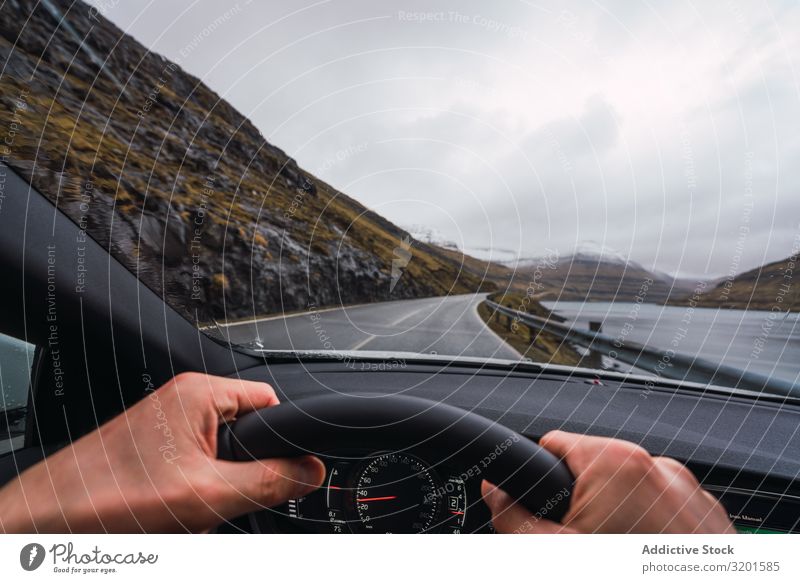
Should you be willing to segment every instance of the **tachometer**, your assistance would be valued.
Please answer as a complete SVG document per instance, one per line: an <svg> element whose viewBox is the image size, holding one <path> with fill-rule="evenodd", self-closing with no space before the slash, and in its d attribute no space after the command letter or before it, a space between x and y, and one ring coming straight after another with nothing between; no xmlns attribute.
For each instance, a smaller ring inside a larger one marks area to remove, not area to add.
<svg viewBox="0 0 800 583"><path fill-rule="evenodd" d="M401 453L387 453L374 458L362 468L356 479L355 500L355 507L361 527L366 532L391 533L415 533L427 531L435 523L439 510L440 497L438 488L439 484L432 471L420 460L412 455Z"/></svg>

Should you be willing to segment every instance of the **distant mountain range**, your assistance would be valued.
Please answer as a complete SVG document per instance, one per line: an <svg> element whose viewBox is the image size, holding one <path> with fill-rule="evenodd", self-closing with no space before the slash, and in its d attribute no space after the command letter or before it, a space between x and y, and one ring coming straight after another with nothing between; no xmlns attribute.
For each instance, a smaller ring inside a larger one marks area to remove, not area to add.
<svg viewBox="0 0 800 583"><path fill-rule="evenodd" d="M291 157L265 140L256 127L230 104L176 64L148 50L82 2L67 0L17 0L0 5L0 55L4 68L0 80L0 128L15 128L3 159L111 252L144 282L190 319L237 318L318 306L473 292L487 284L473 271L462 267L461 254L412 239L401 268L396 255L408 233L299 167Z"/></svg>
<svg viewBox="0 0 800 583"><path fill-rule="evenodd" d="M603 301L665 303L671 298L683 298L693 291L695 282L673 277L665 273L648 270L621 254L606 247L584 244L575 249L573 253L565 257L555 255L524 259L506 263L507 267L515 271L512 288L518 291L524 287L541 300L582 301Z"/></svg>
<svg viewBox="0 0 800 583"><path fill-rule="evenodd" d="M539 300L643 302L649 303L742 309L788 311L800 311L800 286L797 282L800 271L797 255L726 278L719 278L702 281L678 278L662 272L649 270L619 253L604 247L589 244L580 246L568 257L546 257L521 259L503 264L515 273L511 278L510 289L518 292L524 288L531 289ZM498 285L503 288L503 282L499 280Z"/></svg>

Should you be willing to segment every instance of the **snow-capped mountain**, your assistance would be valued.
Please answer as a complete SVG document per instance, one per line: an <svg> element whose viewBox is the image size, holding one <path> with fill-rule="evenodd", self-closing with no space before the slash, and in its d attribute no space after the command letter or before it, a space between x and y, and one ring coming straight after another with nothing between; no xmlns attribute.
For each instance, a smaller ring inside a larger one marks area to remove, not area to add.
<svg viewBox="0 0 800 583"><path fill-rule="evenodd" d="M684 296L691 290L691 283L651 269L647 269L624 253L604 245L589 241L577 245L567 256L554 252L537 257L520 258L503 264L516 271L515 281L522 281L536 278L536 287L542 298L581 301L616 301L625 302L642 301L661 304L671 298Z"/></svg>

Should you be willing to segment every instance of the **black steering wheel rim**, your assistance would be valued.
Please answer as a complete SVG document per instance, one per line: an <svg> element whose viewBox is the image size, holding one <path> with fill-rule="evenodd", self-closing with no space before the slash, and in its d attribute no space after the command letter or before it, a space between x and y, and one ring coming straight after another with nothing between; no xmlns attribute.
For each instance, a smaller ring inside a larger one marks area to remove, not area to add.
<svg viewBox="0 0 800 583"><path fill-rule="evenodd" d="M239 461L363 449L413 453L433 466L444 462L470 472L469 476L487 480L500 487L537 517L559 521L567 511L573 482L573 476L560 460L528 438L500 424L479 415L450 405L406 395L342 394L338 393L305 398L252 412L220 428L218 443L218 458Z"/></svg>

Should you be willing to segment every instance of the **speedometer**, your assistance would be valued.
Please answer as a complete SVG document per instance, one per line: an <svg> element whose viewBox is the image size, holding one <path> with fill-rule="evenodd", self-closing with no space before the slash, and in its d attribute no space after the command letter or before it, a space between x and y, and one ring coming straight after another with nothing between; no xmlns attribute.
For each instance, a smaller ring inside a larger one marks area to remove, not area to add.
<svg viewBox="0 0 800 583"><path fill-rule="evenodd" d="M355 493L355 506L360 524L364 532L383 533L415 533L427 531L433 525L439 510L439 484L432 472L422 461L412 455L401 453L387 453L374 458L362 468L357 477Z"/></svg>

